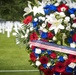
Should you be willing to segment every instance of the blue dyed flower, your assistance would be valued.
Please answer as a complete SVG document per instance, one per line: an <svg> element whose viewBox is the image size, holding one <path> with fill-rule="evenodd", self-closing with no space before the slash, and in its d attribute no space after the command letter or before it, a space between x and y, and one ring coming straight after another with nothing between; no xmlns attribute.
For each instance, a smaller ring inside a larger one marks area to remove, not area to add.
<svg viewBox="0 0 76 75"><path fill-rule="evenodd" d="M73 69L72 68L67 66L66 68L66 72L68 72L72 73L73 71Z"/></svg>
<svg viewBox="0 0 76 75"><path fill-rule="evenodd" d="M68 39L68 43L72 43L73 41L71 37L69 38Z"/></svg>
<svg viewBox="0 0 76 75"><path fill-rule="evenodd" d="M72 31L71 30L70 34L74 34L76 32Z"/></svg>
<svg viewBox="0 0 76 75"><path fill-rule="evenodd" d="M40 55L35 53L35 56L38 57L40 57L38 56Z"/></svg>
<svg viewBox="0 0 76 75"><path fill-rule="evenodd" d="M64 60L63 56L59 56L58 60L62 62L64 61Z"/></svg>
<svg viewBox="0 0 76 75"><path fill-rule="evenodd" d="M48 9L44 9L45 14L49 14L50 12L50 10Z"/></svg>
<svg viewBox="0 0 76 75"><path fill-rule="evenodd" d="M59 72L55 72L55 75L60 75L60 73Z"/></svg>
<svg viewBox="0 0 76 75"><path fill-rule="evenodd" d="M46 68L47 68L47 64L43 64L43 67Z"/></svg>
<svg viewBox="0 0 76 75"><path fill-rule="evenodd" d="M45 38L43 39L47 38L47 35L49 35L45 32L42 32L41 37L41 38Z"/></svg>
<svg viewBox="0 0 76 75"><path fill-rule="evenodd" d="M47 50L48 55L50 55L52 52L53 51Z"/></svg>
<svg viewBox="0 0 76 75"><path fill-rule="evenodd" d="M38 25L38 24L39 23L34 21L32 23L34 28L35 27Z"/></svg>
<svg viewBox="0 0 76 75"><path fill-rule="evenodd" d="M76 10L75 8L72 8L67 11L71 14L74 14Z"/></svg>

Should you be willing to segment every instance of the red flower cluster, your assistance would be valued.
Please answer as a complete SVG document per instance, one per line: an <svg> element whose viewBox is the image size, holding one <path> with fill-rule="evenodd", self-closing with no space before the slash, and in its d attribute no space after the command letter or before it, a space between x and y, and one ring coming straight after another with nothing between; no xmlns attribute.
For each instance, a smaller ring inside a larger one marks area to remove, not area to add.
<svg viewBox="0 0 76 75"><path fill-rule="evenodd" d="M76 41L76 34L74 34L72 38L75 43Z"/></svg>
<svg viewBox="0 0 76 75"><path fill-rule="evenodd" d="M23 21L24 24L28 24L28 23L32 22L32 16L27 16Z"/></svg>
<svg viewBox="0 0 76 75"><path fill-rule="evenodd" d="M70 62L76 62L76 55L68 55L68 58Z"/></svg>
<svg viewBox="0 0 76 75"><path fill-rule="evenodd" d="M47 64L49 60L49 58L45 56L43 56L40 58L40 62L43 64Z"/></svg>
<svg viewBox="0 0 76 75"><path fill-rule="evenodd" d="M31 52L30 57L30 58L34 63L36 61L36 57L34 52Z"/></svg>
<svg viewBox="0 0 76 75"><path fill-rule="evenodd" d="M52 32L48 32L48 36L47 34L48 39L52 39L54 35Z"/></svg>
<svg viewBox="0 0 76 75"><path fill-rule="evenodd" d="M50 55L51 58L54 59L57 57L56 53L52 52Z"/></svg>
<svg viewBox="0 0 76 75"><path fill-rule="evenodd" d="M30 34L30 41L37 40L38 40L38 36L36 32L34 32Z"/></svg>
<svg viewBox="0 0 76 75"><path fill-rule="evenodd" d="M63 65L65 64L61 62L57 62L55 66L55 70L56 72L60 72L60 73L64 71L65 71L65 67L67 66Z"/></svg>
<svg viewBox="0 0 76 75"><path fill-rule="evenodd" d="M45 75L53 75L53 71L49 69L46 69L44 72Z"/></svg>
<svg viewBox="0 0 76 75"><path fill-rule="evenodd" d="M60 12L68 10L68 6L65 5L67 4L62 4L57 7L58 12Z"/></svg>

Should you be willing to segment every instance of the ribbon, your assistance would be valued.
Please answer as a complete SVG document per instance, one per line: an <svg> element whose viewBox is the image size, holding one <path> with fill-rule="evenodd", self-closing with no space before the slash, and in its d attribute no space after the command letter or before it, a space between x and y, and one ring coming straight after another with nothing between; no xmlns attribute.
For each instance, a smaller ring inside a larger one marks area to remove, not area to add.
<svg viewBox="0 0 76 75"><path fill-rule="evenodd" d="M37 47L46 49L56 51L65 53L70 54L76 55L76 48L72 48L65 46L63 46L52 43L40 41L30 41L29 44Z"/></svg>

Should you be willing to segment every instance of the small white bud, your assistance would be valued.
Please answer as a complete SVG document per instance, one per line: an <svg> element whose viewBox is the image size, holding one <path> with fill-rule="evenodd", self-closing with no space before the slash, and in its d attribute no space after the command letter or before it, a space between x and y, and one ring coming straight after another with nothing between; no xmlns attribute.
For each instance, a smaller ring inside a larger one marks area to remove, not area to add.
<svg viewBox="0 0 76 75"><path fill-rule="evenodd" d="M70 44L70 47L75 48L76 46L74 42Z"/></svg>
<svg viewBox="0 0 76 75"><path fill-rule="evenodd" d="M40 61L36 61L36 66L40 66L41 64L41 62Z"/></svg>
<svg viewBox="0 0 76 75"><path fill-rule="evenodd" d="M75 18L75 14L71 14L70 16L71 18Z"/></svg>
<svg viewBox="0 0 76 75"><path fill-rule="evenodd" d="M41 49L37 48L35 49L35 53L40 54L41 54Z"/></svg>
<svg viewBox="0 0 76 75"><path fill-rule="evenodd" d="M74 69L76 65L75 63L70 63L68 66Z"/></svg>

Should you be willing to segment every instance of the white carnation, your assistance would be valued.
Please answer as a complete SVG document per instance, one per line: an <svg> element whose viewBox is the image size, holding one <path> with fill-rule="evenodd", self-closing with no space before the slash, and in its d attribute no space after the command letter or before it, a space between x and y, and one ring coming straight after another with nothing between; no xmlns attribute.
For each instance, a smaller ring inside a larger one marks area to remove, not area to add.
<svg viewBox="0 0 76 75"><path fill-rule="evenodd" d="M33 20L37 22L39 20L37 18L33 18L35 19Z"/></svg>
<svg viewBox="0 0 76 75"><path fill-rule="evenodd" d="M76 46L76 44L74 42L70 44L70 47L75 48Z"/></svg>
<svg viewBox="0 0 76 75"><path fill-rule="evenodd" d="M59 6L59 3L55 3L55 6Z"/></svg>
<svg viewBox="0 0 76 75"><path fill-rule="evenodd" d="M44 32L48 32L48 30L44 28L43 31Z"/></svg>
<svg viewBox="0 0 76 75"><path fill-rule="evenodd" d="M65 13L64 12L60 12L60 16L63 17L65 17Z"/></svg>
<svg viewBox="0 0 76 75"><path fill-rule="evenodd" d="M76 23L74 23L73 22L72 27L76 28Z"/></svg>
<svg viewBox="0 0 76 75"><path fill-rule="evenodd" d="M71 18L75 18L75 14L71 14L70 16Z"/></svg>
<svg viewBox="0 0 76 75"><path fill-rule="evenodd" d="M33 31L33 27L30 27L30 31Z"/></svg>
<svg viewBox="0 0 76 75"><path fill-rule="evenodd" d="M41 54L41 49L37 48L35 49L35 53L40 54Z"/></svg>
<svg viewBox="0 0 76 75"><path fill-rule="evenodd" d="M74 69L76 65L75 63L70 63L68 66Z"/></svg>
<svg viewBox="0 0 76 75"><path fill-rule="evenodd" d="M36 66L40 66L41 64L41 62L40 61L36 61Z"/></svg>

